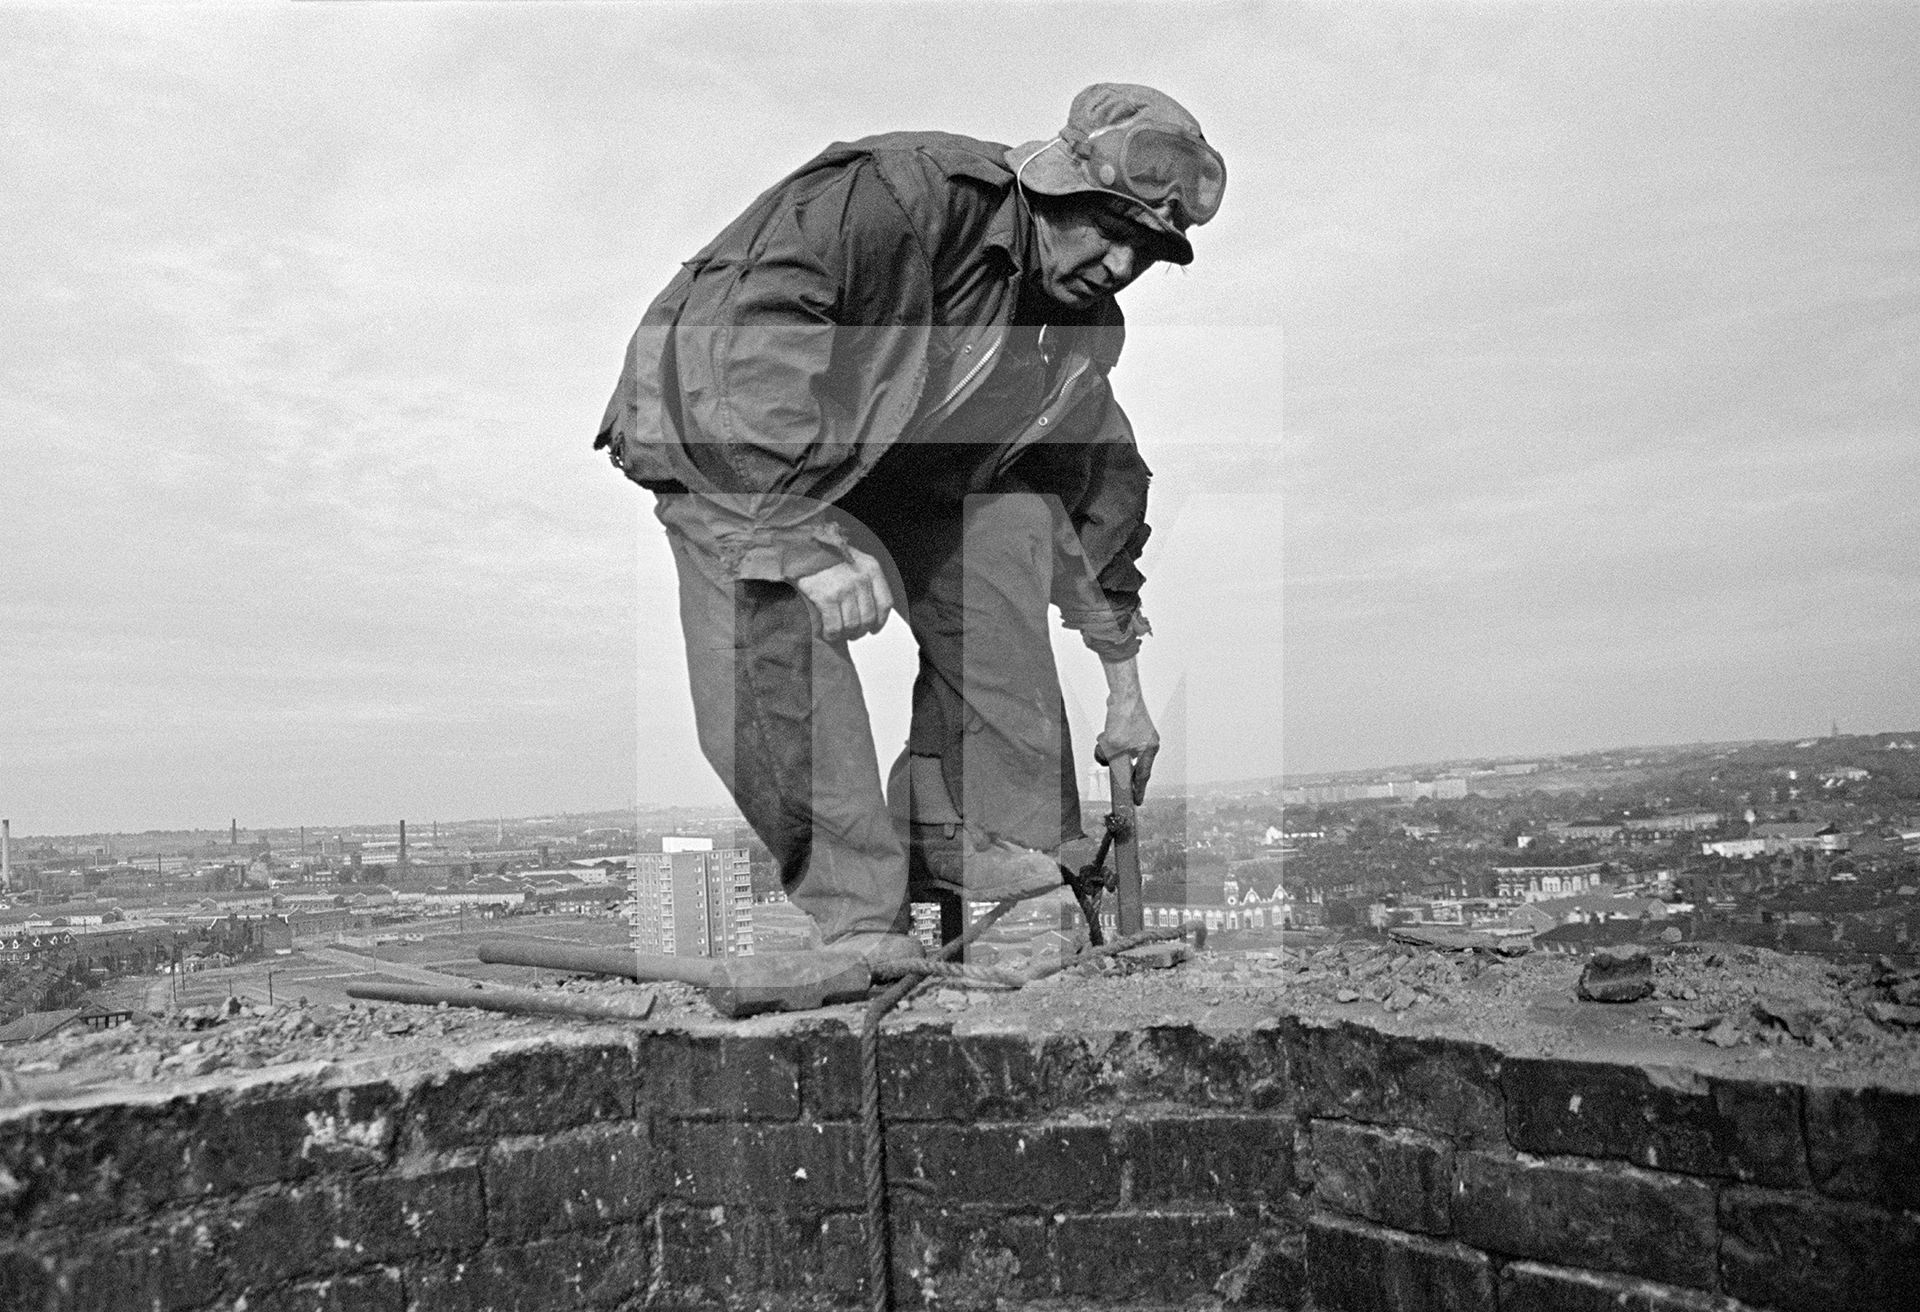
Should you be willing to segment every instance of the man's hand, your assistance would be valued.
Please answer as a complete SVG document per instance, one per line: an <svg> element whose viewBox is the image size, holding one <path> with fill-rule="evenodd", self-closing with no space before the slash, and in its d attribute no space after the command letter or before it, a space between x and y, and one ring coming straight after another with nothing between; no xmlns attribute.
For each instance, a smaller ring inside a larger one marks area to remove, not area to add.
<svg viewBox="0 0 1920 1312"><path fill-rule="evenodd" d="M1103 662L1109 688L1105 727L1096 740L1095 758L1105 766L1122 753L1132 753L1132 792L1135 806L1143 803L1160 743L1158 734L1147 711L1134 658L1116 662Z"/></svg>
<svg viewBox="0 0 1920 1312"><path fill-rule="evenodd" d="M894 603L878 559L853 547L846 547L849 563L838 564L797 580L795 585L819 614L824 637L829 641L849 640L881 630Z"/></svg>

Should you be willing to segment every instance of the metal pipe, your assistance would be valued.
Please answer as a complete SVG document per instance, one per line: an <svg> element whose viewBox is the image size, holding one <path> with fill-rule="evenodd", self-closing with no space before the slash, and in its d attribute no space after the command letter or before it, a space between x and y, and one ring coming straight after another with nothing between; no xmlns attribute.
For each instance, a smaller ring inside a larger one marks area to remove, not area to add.
<svg viewBox="0 0 1920 1312"><path fill-rule="evenodd" d="M346 987L349 998L431 1006L443 1004L514 1014L548 1015L603 1020L631 1021L648 1019L653 1009L656 995L647 990L640 998L569 995L508 988L459 988L415 985L357 984Z"/></svg>
<svg viewBox="0 0 1920 1312"><path fill-rule="evenodd" d="M624 949L588 947L542 940L500 939L482 943L477 952L482 963L503 964L636 979L677 981L710 988L719 982L716 963L707 959L643 953Z"/></svg>

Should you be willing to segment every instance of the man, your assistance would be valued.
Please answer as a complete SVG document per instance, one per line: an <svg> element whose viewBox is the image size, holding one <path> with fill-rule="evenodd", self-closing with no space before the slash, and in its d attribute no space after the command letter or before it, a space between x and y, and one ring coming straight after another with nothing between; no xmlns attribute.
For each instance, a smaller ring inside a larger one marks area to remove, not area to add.
<svg viewBox="0 0 1920 1312"><path fill-rule="evenodd" d="M1045 621L1050 603L1101 659L1110 691L1098 758L1132 754L1135 800L1143 798L1158 745L1134 661L1147 625L1138 607L1148 473L1106 380L1124 334L1115 295L1154 262L1190 263L1187 229L1217 212L1225 168L1190 113L1153 88L1103 83L1080 92L1060 135L1014 148L941 133L895 133L834 146L774 186L683 267L644 315L596 442L628 476L654 492L679 573L681 616L701 747L776 860L792 900L810 915L823 945L874 959L919 953L908 931L908 883L990 902L1054 890L1082 844L1077 778ZM920 647L910 738L883 797L866 711L847 643L879 629L899 607Z"/></svg>

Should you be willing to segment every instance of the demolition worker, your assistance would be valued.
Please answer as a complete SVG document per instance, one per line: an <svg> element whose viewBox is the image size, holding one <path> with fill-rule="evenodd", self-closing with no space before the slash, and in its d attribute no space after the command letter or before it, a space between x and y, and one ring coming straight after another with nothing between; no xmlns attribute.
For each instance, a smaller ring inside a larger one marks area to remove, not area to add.
<svg viewBox="0 0 1920 1312"><path fill-rule="evenodd" d="M1151 87L1100 83L1079 93L1059 134L1013 148L944 132L898 132L832 146L764 193L680 270L643 316L595 444L655 498L674 558L697 728L703 751L776 859L790 898L810 916L822 946L876 960L920 954L909 932L909 886L991 901L1037 896L1063 886L1062 868L1086 859L1075 767L1046 621L1050 604L1102 661L1109 693L1097 759L1131 754L1134 800L1143 800L1158 744L1137 676L1148 472L1107 380L1124 338L1116 295L1155 262L1190 263L1189 229L1217 213L1225 165L1186 109ZM910 737L884 793L849 641L878 631L898 608L919 646Z"/></svg>

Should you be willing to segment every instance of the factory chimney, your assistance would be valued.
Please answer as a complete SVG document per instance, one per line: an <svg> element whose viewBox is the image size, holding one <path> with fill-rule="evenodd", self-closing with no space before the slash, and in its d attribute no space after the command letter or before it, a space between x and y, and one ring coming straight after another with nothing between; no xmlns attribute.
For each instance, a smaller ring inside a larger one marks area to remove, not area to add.
<svg viewBox="0 0 1920 1312"><path fill-rule="evenodd" d="M10 820L0 819L0 889L12 891L12 880L10 858Z"/></svg>
<svg viewBox="0 0 1920 1312"><path fill-rule="evenodd" d="M399 866L404 867L408 864L406 827L406 823L403 818L399 823L399 841L397 862Z"/></svg>
<svg viewBox="0 0 1920 1312"><path fill-rule="evenodd" d="M230 847L237 848L237 817L231 821L230 834Z"/></svg>

